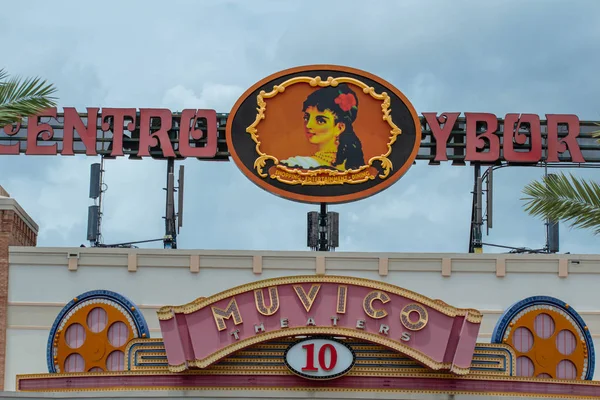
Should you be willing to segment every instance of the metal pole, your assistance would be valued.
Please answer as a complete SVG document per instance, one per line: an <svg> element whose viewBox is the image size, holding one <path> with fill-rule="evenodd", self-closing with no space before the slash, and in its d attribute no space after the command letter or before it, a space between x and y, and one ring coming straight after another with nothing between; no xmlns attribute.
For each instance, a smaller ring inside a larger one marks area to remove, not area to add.
<svg viewBox="0 0 600 400"><path fill-rule="evenodd" d="M176 238L176 234L174 204L174 159L170 157L167 161L167 173L166 196L165 228L164 247L166 249L177 249Z"/></svg>
<svg viewBox="0 0 600 400"><path fill-rule="evenodd" d="M94 246L98 246L102 242L101 235L101 222L103 213L102 206L103 188L104 182L103 184L104 170L104 156L101 156L100 169L100 187L98 201L98 215L97 232L98 232Z"/></svg>
<svg viewBox="0 0 600 400"><path fill-rule="evenodd" d="M328 240L326 235L327 231L327 203L320 203L319 226L319 251L328 251Z"/></svg>
<svg viewBox="0 0 600 400"><path fill-rule="evenodd" d="M481 187L480 183L481 167L479 163L474 164L474 185L472 205L472 213L471 230L469 248L469 253L482 253L482 233L481 229L482 223L480 216L481 216Z"/></svg>

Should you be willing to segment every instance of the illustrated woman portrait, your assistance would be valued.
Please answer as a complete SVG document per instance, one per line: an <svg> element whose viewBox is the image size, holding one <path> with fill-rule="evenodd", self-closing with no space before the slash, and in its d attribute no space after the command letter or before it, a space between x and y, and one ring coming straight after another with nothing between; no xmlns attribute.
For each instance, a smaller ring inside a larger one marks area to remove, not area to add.
<svg viewBox="0 0 600 400"><path fill-rule="evenodd" d="M353 128L353 123L356 119L358 111L358 97L347 84L341 84L336 87L330 86L318 89L309 95L303 103L304 119L304 129L307 140L319 148L312 156L295 156L281 161L285 166L307 169L329 168L342 171L359 168L365 164L362 145Z"/></svg>

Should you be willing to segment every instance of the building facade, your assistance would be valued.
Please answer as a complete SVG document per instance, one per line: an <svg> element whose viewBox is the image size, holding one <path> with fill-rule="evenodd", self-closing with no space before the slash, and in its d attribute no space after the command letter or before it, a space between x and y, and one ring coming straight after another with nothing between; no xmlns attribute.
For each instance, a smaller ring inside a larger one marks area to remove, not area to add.
<svg viewBox="0 0 600 400"><path fill-rule="evenodd" d="M39 395L75 395L82 392L100 398L112 391L139 397L170 391L174 397L372 398L373 391L381 398L442 398L446 396L580 398L600 395L594 375L596 364L594 350L600 337L600 310L596 288L600 282L600 255L451 254L174 250L95 248L36 248L37 225L11 196L3 191L0 200L1 341L0 366L4 391L23 396L32 391ZM324 372L304 372L292 350L308 340L322 340L335 353L318 360ZM325 371L337 362L344 367L334 374Z"/></svg>

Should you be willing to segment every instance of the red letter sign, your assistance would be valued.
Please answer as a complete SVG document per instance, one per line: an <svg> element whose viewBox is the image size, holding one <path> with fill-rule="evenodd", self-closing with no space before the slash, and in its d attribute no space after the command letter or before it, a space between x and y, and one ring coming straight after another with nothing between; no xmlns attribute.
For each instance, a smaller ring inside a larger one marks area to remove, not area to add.
<svg viewBox="0 0 600 400"><path fill-rule="evenodd" d="M216 156L217 150L217 122L215 110L202 110L186 109L181 113L179 143L179 151L182 157L188 157L207 158ZM205 135L201 130L195 129L196 121L201 118L206 118L206 145L203 147L191 147L189 142L191 134L191 139L199 140Z"/></svg>
<svg viewBox="0 0 600 400"><path fill-rule="evenodd" d="M42 141L49 141L53 138L54 134L53 128L47 123L39 124L39 117L51 117L56 118L57 112L57 108L51 108L42 112L38 115L29 116L28 119L27 146L26 155L57 155L57 143L47 146L39 146L37 143L40 133Z"/></svg>
<svg viewBox="0 0 600 400"><path fill-rule="evenodd" d="M500 152L500 147L499 138L495 133L498 127L497 118L494 114L486 113L465 113L466 121L466 154L465 161L495 162L499 158ZM477 122L483 122L487 124L487 129L479 134L477 132ZM489 142L489 152L479 152L476 150L485 148L485 144L484 137Z"/></svg>
<svg viewBox="0 0 600 400"><path fill-rule="evenodd" d="M111 156L114 157L123 155L123 144L124 122L126 117L127 117L133 120L127 126L127 130L132 131L135 129L136 109L132 108L104 108L102 114L102 130L106 131L110 129L109 123L104 120L112 115L113 119L113 138Z"/></svg>
<svg viewBox="0 0 600 400"><path fill-rule="evenodd" d="M310 343L312 344L303 345L302 348L306 350L306 361L305 365L302 369L302 371L318 371L318 370L314 365L314 347L315 347L314 343Z"/></svg>
<svg viewBox="0 0 600 400"><path fill-rule="evenodd" d="M309 337L293 344L287 349L284 356L286 365L295 373L300 376L312 379L330 379L341 376L348 372L354 365L356 358L354 353L351 347L336 340L324 337L318 338L319 337L311 338Z"/></svg>
<svg viewBox="0 0 600 400"><path fill-rule="evenodd" d="M322 369L326 371L329 371L336 367L337 361L337 352L335 348L332 344L327 343L320 348L318 358L319 356L319 364ZM326 364L325 355L328 350L330 354L330 360L329 365Z"/></svg>
<svg viewBox="0 0 600 400"><path fill-rule="evenodd" d="M505 160L511 162L529 162L536 163L541 160L542 150L540 123L539 115L534 114L507 114L504 123L504 136L503 147ZM529 123L531 139L530 137L531 150L527 152L518 152L514 150L514 143L521 145L525 144L527 138L525 134L518 133L522 123Z"/></svg>
<svg viewBox="0 0 600 400"><path fill-rule="evenodd" d="M567 115L549 114L547 116L548 140L548 162L559 162L558 153L563 153L568 149L570 153L572 162L582 163L586 162L582 154L576 139L579 134L579 118L575 115ZM558 134L558 123L566 123L568 126L568 131L566 137L559 139Z"/></svg>
<svg viewBox="0 0 600 400"><path fill-rule="evenodd" d="M86 155L92 156L97 155L96 148L97 132L98 108L87 108L87 127L83 122L79 116L75 108L71 107L64 107L64 126L62 155L74 155L73 140L74 142L74 131L76 130L81 138L86 148Z"/></svg>
<svg viewBox="0 0 600 400"><path fill-rule="evenodd" d="M337 351L333 345L328 342L320 347L318 354L318 358L319 366L323 371L329 371L336 367L337 361ZM306 360L305 367L302 368L302 371L318 371L314 364L314 353L315 343L304 345L301 347L306 350ZM326 361L326 352L329 352L330 356L330 360L328 364Z"/></svg>
<svg viewBox="0 0 600 400"><path fill-rule="evenodd" d="M157 146L160 141L160 145L164 157L176 157L172 147L168 133L172 126L172 115L169 109L140 109L140 137L139 148L137 156L139 157L150 156L149 148ZM150 123L151 118L160 118L160 126L156 132L150 132L151 128Z"/></svg>
<svg viewBox="0 0 600 400"><path fill-rule="evenodd" d="M446 152L448 140L453 127L460 113L442 113L438 118L436 113L422 113L429 125L436 142L436 153L434 161L446 161L448 160ZM445 125L442 129L440 125L442 123Z"/></svg>
<svg viewBox="0 0 600 400"><path fill-rule="evenodd" d="M20 145L18 141L16 143L9 145L0 144L0 155L4 154L5 155L19 155ZM19 131L21 127L21 123L19 121L14 128L12 124L6 124L3 128L5 134L10 137L16 135Z"/></svg>

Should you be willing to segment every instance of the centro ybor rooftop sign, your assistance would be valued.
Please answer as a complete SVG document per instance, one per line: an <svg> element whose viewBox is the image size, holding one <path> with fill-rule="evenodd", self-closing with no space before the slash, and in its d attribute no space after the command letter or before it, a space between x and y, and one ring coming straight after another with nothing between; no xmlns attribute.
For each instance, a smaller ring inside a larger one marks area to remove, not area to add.
<svg viewBox="0 0 600 400"><path fill-rule="evenodd" d="M257 82L241 95L229 114L219 114L210 109L186 109L178 113L162 108L87 108L85 114L66 106L61 113L56 107L0 129L0 155L67 155L84 154L89 156L181 159L193 157L203 160L232 160L248 179L269 192L288 199L309 203L341 203L362 199L388 188L404 175L415 161L490 164L505 162L517 165L535 165L539 163L600 163L600 145L592 136L598 125L590 121L582 121L574 114L547 114L544 121L536 114L508 113L502 119L492 113L472 112L425 112L419 115L407 97L389 82L365 71L334 65L311 65L279 71Z"/></svg>

